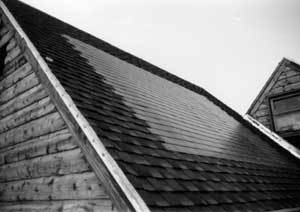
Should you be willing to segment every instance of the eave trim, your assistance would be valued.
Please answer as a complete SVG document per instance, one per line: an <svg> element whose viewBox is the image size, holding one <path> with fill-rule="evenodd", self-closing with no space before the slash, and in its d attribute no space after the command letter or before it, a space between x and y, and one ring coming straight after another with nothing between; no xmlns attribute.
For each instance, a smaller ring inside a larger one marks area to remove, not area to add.
<svg viewBox="0 0 300 212"><path fill-rule="evenodd" d="M77 123L79 127L87 138L93 148L99 157L103 162L110 173L119 186L126 196L132 207L135 211L144 212L150 212L150 211L146 204L134 187L129 181L121 169L116 162L109 153L94 130L76 106L72 99L52 72L51 70L34 45L15 19L6 6L1 0L0 2L0 6L6 16L20 36L24 41L49 81L56 91L58 95L66 106L74 119Z"/></svg>
<svg viewBox="0 0 300 212"><path fill-rule="evenodd" d="M282 138L274 132L273 132L267 128L259 122L249 115L247 113L244 117L245 120L249 122L252 126L256 128L267 136L287 151L298 159L300 159L300 150L299 150L295 147Z"/></svg>

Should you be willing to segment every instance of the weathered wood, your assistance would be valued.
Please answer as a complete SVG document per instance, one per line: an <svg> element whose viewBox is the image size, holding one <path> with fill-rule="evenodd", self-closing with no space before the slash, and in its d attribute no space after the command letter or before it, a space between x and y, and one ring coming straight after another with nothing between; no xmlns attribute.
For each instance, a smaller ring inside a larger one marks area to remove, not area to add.
<svg viewBox="0 0 300 212"><path fill-rule="evenodd" d="M295 75L299 75L300 73L299 69L295 67L294 67L290 66L292 67L287 67L284 73L287 78Z"/></svg>
<svg viewBox="0 0 300 212"><path fill-rule="evenodd" d="M13 31L7 29L1 30L8 37L3 37L1 43L8 43L6 49L8 54L5 60L5 66L0 83L0 211L23 211L80 212L103 211L113 211L112 203L98 179L90 169L90 165L86 161L82 152L79 148L61 116L56 110L49 96L45 84L41 85L39 79L36 75L36 61L27 62L23 56L26 46L17 32L14 38L7 35Z"/></svg>
<svg viewBox="0 0 300 212"><path fill-rule="evenodd" d="M289 91L296 90L300 89L300 80L294 83L290 84L284 86L284 91L287 91L285 92Z"/></svg>
<svg viewBox="0 0 300 212"><path fill-rule="evenodd" d="M23 54L21 54L18 56L12 61L8 64L6 64L3 70L3 77L5 77L15 71L20 67L26 63L27 61Z"/></svg>
<svg viewBox="0 0 300 212"><path fill-rule="evenodd" d="M287 83L286 78L282 80L278 80L274 85L272 88L273 89L284 87Z"/></svg>
<svg viewBox="0 0 300 212"><path fill-rule="evenodd" d="M288 84L292 84L296 83L300 81L300 75L294 75L296 76L288 77L286 80L286 81Z"/></svg>
<svg viewBox="0 0 300 212"><path fill-rule="evenodd" d="M77 146L67 128L62 130L58 131L26 141L13 146L8 146L10 147L0 149L0 165L6 163L6 164L32 158L41 156L46 155L49 153L54 153L62 151L70 150L78 147Z"/></svg>
<svg viewBox="0 0 300 212"><path fill-rule="evenodd" d="M68 200L87 199L108 198L103 188L99 183L99 181L93 172L84 172L86 173L75 174L63 176L59 176L45 177L35 179L16 181L5 183L0 184L0 199L3 201L38 200Z"/></svg>
<svg viewBox="0 0 300 212"><path fill-rule="evenodd" d="M275 95L279 94L278 95L284 92L287 92L295 90L299 90L300 88L300 79L299 82L294 83L290 84L286 84L283 86L278 87L273 89L269 92L269 95Z"/></svg>
<svg viewBox="0 0 300 212"><path fill-rule="evenodd" d="M0 182L3 182L19 180L29 179L33 178L46 177L54 175L66 175L75 173L79 173L89 171L89 167L85 160L83 155L78 147L77 149L61 152L54 154L49 154L45 156L39 157L29 160L24 160L19 162L13 163L6 165L0 166Z"/></svg>
<svg viewBox="0 0 300 212"><path fill-rule="evenodd" d="M12 61L18 56L22 53L20 48L18 46L14 48L8 52L8 54L5 59L4 63L6 64L11 62Z"/></svg>
<svg viewBox="0 0 300 212"><path fill-rule="evenodd" d="M9 28L5 26L6 27L2 27L0 31L0 35L1 37L7 33L10 29Z"/></svg>
<svg viewBox="0 0 300 212"><path fill-rule="evenodd" d="M21 80L27 76L32 73L31 65L28 63L25 64L10 75L7 76L0 81L0 92L1 92L5 89L9 88L10 87L14 84L20 80Z"/></svg>
<svg viewBox="0 0 300 212"><path fill-rule="evenodd" d="M273 125L271 109L269 103L269 98L286 93L293 91L300 91L300 73L298 67L296 67L288 60L284 59L278 66L254 102L250 108L248 112L251 116L256 118L260 122L268 128L274 130L274 126Z"/></svg>
<svg viewBox="0 0 300 212"><path fill-rule="evenodd" d="M269 111L266 107L266 109L262 109L256 112L256 117L267 116L269 115Z"/></svg>
<svg viewBox="0 0 300 212"><path fill-rule="evenodd" d="M13 39L10 39L6 48L7 51L11 51L12 49L16 47L17 43L15 38L11 38Z"/></svg>
<svg viewBox="0 0 300 212"><path fill-rule="evenodd" d="M269 107L267 101L268 100L264 100L260 105L258 109L259 110L264 110L269 109Z"/></svg>
<svg viewBox="0 0 300 212"><path fill-rule="evenodd" d="M6 116L24 108L29 105L46 97L47 96L46 91L41 87L43 86L39 85L35 87L34 87L19 95L14 97L14 98L4 104L0 105L0 119Z"/></svg>
<svg viewBox="0 0 300 212"><path fill-rule="evenodd" d="M3 118L0 123L0 133L2 133L16 127L21 125L27 122L29 122L40 117L55 111L55 109L54 105L50 102L50 98L48 97L46 98L41 100L17 112Z"/></svg>
<svg viewBox="0 0 300 212"><path fill-rule="evenodd" d="M281 76L282 78L278 80L274 86L274 88L287 85L288 84L296 83L300 81L300 75L298 72L297 74L290 76Z"/></svg>
<svg viewBox="0 0 300 212"><path fill-rule="evenodd" d="M12 99L17 95L39 84L38 80L34 73L30 74L23 79L18 82L9 88L5 90L0 93L0 104L2 104Z"/></svg>
<svg viewBox="0 0 300 212"><path fill-rule="evenodd" d="M8 31L5 35L1 36L0 44L0 48L6 44L8 41L9 43L9 40L13 37L14 33L13 31Z"/></svg>
<svg viewBox="0 0 300 212"><path fill-rule="evenodd" d="M3 212L114 212L116 211L109 199L101 198L103 199L89 200L80 200L74 201L75 200L64 201L32 201L13 203L0 203L0 211Z"/></svg>
<svg viewBox="0 0 300 212"><path fill-rule="evenodd" d="M23 125L13 129L6 132L1 135L2 139L0 141L0 148L2 148L7 146L16 144L27 140L59 130L65 127L65 123L64 122L61 118L59 114L60 113L54 112L56 113L53 113L33 121L27 123Z"/></svg>

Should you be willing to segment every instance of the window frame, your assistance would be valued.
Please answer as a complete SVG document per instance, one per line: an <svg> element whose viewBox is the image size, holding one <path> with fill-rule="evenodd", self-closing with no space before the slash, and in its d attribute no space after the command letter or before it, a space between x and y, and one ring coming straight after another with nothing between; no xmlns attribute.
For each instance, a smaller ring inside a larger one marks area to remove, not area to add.
<svg viewBox="0 0 300 212"><path fill-rule="evenodd" d="M275 121L274 119L276 115L280 115L275 113L274 112L274 101L281 99L284 99L290 97L296 96L300 96L300 89L298 89L296 90L283 92L279 94L275 94L268 96L268 100L270 113L271 127L273 131L279 134L283 137L286 138L300 135L300 130L295 131L291 132L291 131L284 132L280 132L276 131L275 125ZM293 111L299 111L297 110L290 110ZM289 113L287 112L281 112L284 113ZM300 109L299 110L300 112Z"/></svg>

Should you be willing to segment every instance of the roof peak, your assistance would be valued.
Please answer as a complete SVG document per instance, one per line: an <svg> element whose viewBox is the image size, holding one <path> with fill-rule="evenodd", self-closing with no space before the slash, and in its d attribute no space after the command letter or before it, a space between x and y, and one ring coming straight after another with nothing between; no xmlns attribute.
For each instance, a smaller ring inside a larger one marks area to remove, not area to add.
<svg viewBox="0 0 300 212"><path fill-rule="evenodd" d="M262 88L259 93L254 100L247 111L246 114L250 114L259 99L260 99L267 87L274 78L275 75L279 75L279 72L284 71L280 68L283 66L287 64L290 64L296 67L300 70L300 65L293 60L291 59L286 58L288 57L283 57L280 62L279 62L274 70L267 80Z"/></svg>

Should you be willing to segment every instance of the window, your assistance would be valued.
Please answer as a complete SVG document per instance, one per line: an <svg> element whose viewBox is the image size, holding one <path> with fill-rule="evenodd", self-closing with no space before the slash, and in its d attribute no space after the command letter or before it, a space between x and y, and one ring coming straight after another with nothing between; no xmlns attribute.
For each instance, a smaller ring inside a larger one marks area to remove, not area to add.
<svg viewBox="0 0 300 212"><path fill-rule="evenodd" d="M271 110L272 117L274 130L279 133L299 134L300 132L300 92L296 93L288 94L287 95L275 97L270 98Z"/></svg>

